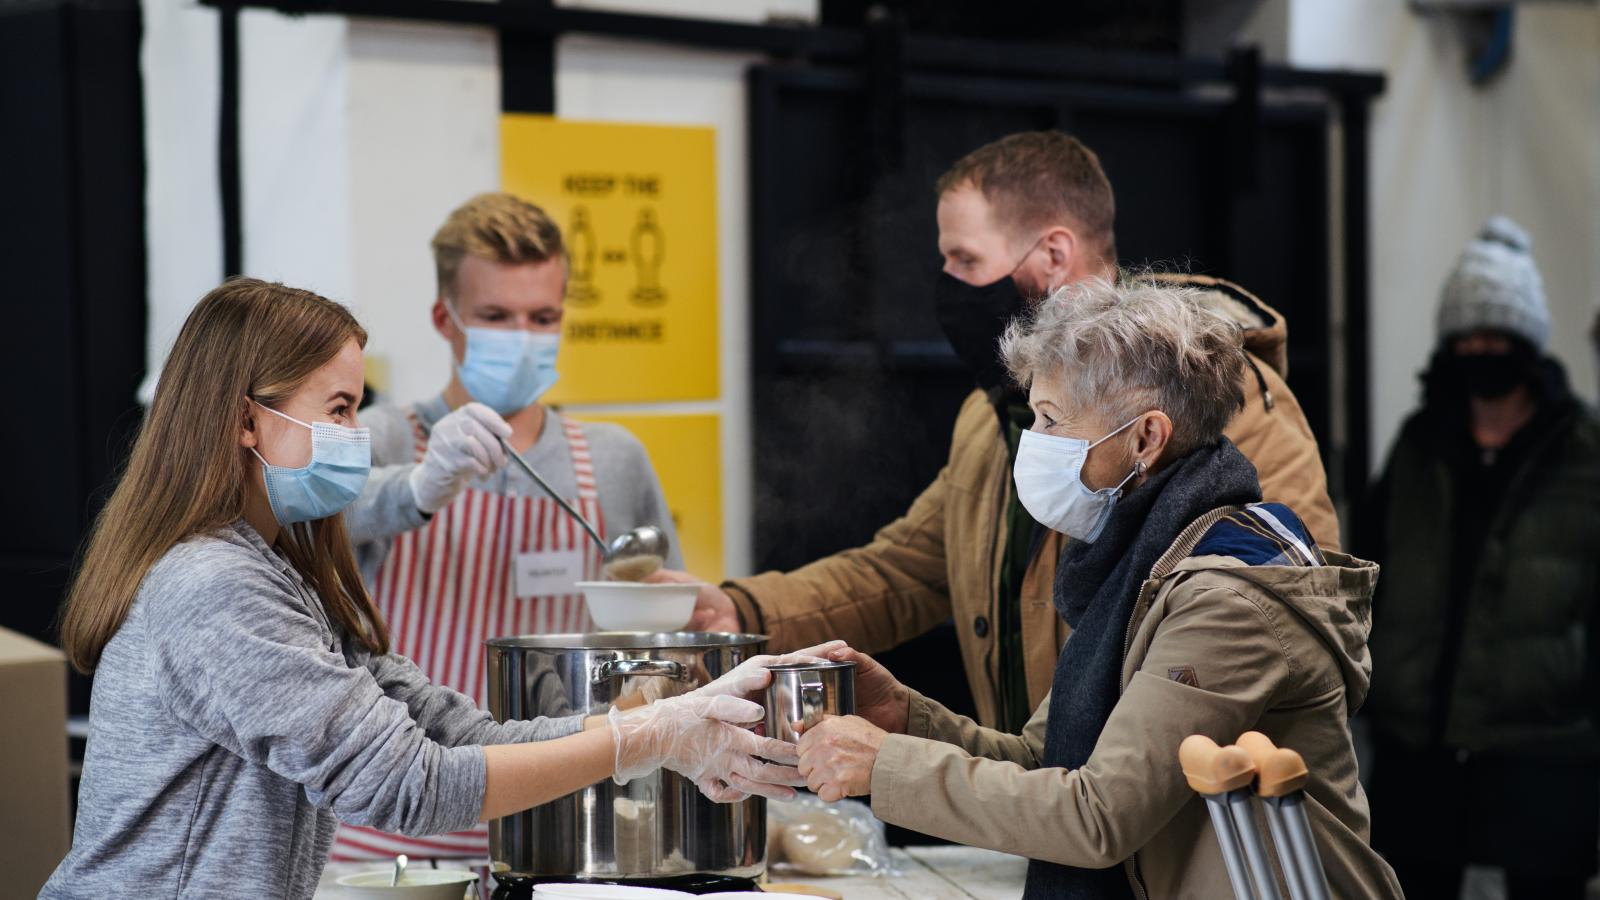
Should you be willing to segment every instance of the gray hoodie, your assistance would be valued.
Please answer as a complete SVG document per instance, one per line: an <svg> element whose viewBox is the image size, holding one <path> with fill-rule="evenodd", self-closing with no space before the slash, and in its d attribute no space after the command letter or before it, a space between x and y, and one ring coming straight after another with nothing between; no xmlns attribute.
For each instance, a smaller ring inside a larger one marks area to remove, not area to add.
<svg viewBox="0 0 1600 900"><path fill-rule="evenodd" d="M105 647L96 673L73 847L44 888L41 897L213 897L245 893L274 898L311 898L331 844L336 819L409 834L433 834L469 827L477 821L486 790L483 745L550 739L581 730L581 717L497 724L464 695L431 684L410 661L395 655L374 656L345 642L314 590L243 521L178 544L154 565L143 581L126 621Z"/></svg>

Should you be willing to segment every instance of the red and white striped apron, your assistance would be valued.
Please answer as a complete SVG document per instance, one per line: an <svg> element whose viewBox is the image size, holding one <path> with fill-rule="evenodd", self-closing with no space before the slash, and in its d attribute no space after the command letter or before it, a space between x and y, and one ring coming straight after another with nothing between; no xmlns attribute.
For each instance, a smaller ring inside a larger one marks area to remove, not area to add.
<svg viewBox="0 0 1600 900"><path fill-rule="evenodd" d="M580 526L549 497L500 493L468 488L420 529L397 536L371 587L374 601L390 627L393 651L414 661L429 679L472 697L480 707L487 707L485 639L515 634L589 632L595 629L580 593L518 598L514 562L519 554L582 552L584 580L598 580L601 568L600 554ZM487 827L481 824L469 831L419 838L394 835L366 827L340 824L330 858L334 861L390 859L398 852L421 858L487 858ZM572 458L578 495L572 504L604 535L605 531L589 446L578 423L564 417L561 422ZM415 427L418 462L427 450L421 427Z"/></svg>

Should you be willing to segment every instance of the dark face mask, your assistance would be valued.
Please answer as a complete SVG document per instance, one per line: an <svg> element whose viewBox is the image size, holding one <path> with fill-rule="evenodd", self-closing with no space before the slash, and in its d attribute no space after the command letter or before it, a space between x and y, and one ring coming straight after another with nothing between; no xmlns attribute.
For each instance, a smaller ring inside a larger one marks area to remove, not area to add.
<svg viewBox="0 0 1600 900"><path fill-rule="evenodd" d="M1526 354L1514 351L1502 354L1460 355L1452 354L1447 357L1450 374L1463 391L1470 396L1487 399L1503 397L1530 380L1532 373L1532 361Z"/></svg>
<svg viewBox="0 0 1600 900"><path fill-rule="evenodd" d="M935 311L940 325L951 346L982 388L989 390L1008 385L1008 376L999 356L998 342L1011 320L1026 309L1026 303L1013 278L1009 275L988 285L972 286L942 271L938 277L935 288Z"/></svg>

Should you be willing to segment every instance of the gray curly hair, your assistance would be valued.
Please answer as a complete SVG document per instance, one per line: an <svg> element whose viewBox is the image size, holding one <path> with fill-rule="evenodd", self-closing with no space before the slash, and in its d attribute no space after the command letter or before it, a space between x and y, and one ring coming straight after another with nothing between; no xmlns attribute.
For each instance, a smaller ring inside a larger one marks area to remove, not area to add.
<svg viewBox="0 0 1600 900"><path fill-rule="evenodd" d="M1062 376L1069 394L1110 421L1120 423L1151 410L1161 409L1174 423L1169 452L1172 458L1218 439L1245 399L1241 382L1245 360L1240 326L1219 312L1206 307L1201 290L1164 285L1135 275L1115 284L1097 278L1063 287L1037 305L1029 317L1011 323L1000 343L1000 353L1013 379L1026 390L1037 376Z"/></svg>

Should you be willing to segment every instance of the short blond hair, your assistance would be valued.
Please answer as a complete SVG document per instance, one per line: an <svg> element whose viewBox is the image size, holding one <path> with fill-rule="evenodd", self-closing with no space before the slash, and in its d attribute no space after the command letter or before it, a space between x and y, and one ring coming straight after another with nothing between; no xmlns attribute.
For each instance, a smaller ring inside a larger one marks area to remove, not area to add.
<svg viewBox="0 0 1600 900"><path fill-rule="evenodd" d="M471 255L503 263L516 264L560 259L565 265L567 256L559 227L542 208L508 193L494 192L477 195L451 212L431 241L436 268L439 293L443 296L453 296L460 264L466 256Z"/></svg>
<svg viewBox="0 0 1600 900"><path fill-rule="evenodd" d="M957 161L935 184L939 197L968 184L980 191L1005 229L1016 234L1032 232L1059 225L1072 225L1080 232L1079 236L1109 264L1117 262L1114 233L1115 201L1113 190L1096 153L1077 139L1058 130L1015 133L978 148Z"/></svg>
<svg viewBox="0 0 1600 900"><path fill-rule="evenodd" d="M1063 378L1069 393L1111 422L1121 423L1150 410L1161 410L1173 421L1172 452L1175 456L1217 440L1244 402L1242 382L1245 360L1240 326L1204 303L1204 294L1197 289L1166 286L1144 278L1126 275L1117 284L1096 278L1064 287L1037 305L1028 318L1011 323L1000 343L1000 353L1014 380L1025 388L1038 376Z"/></svg>

